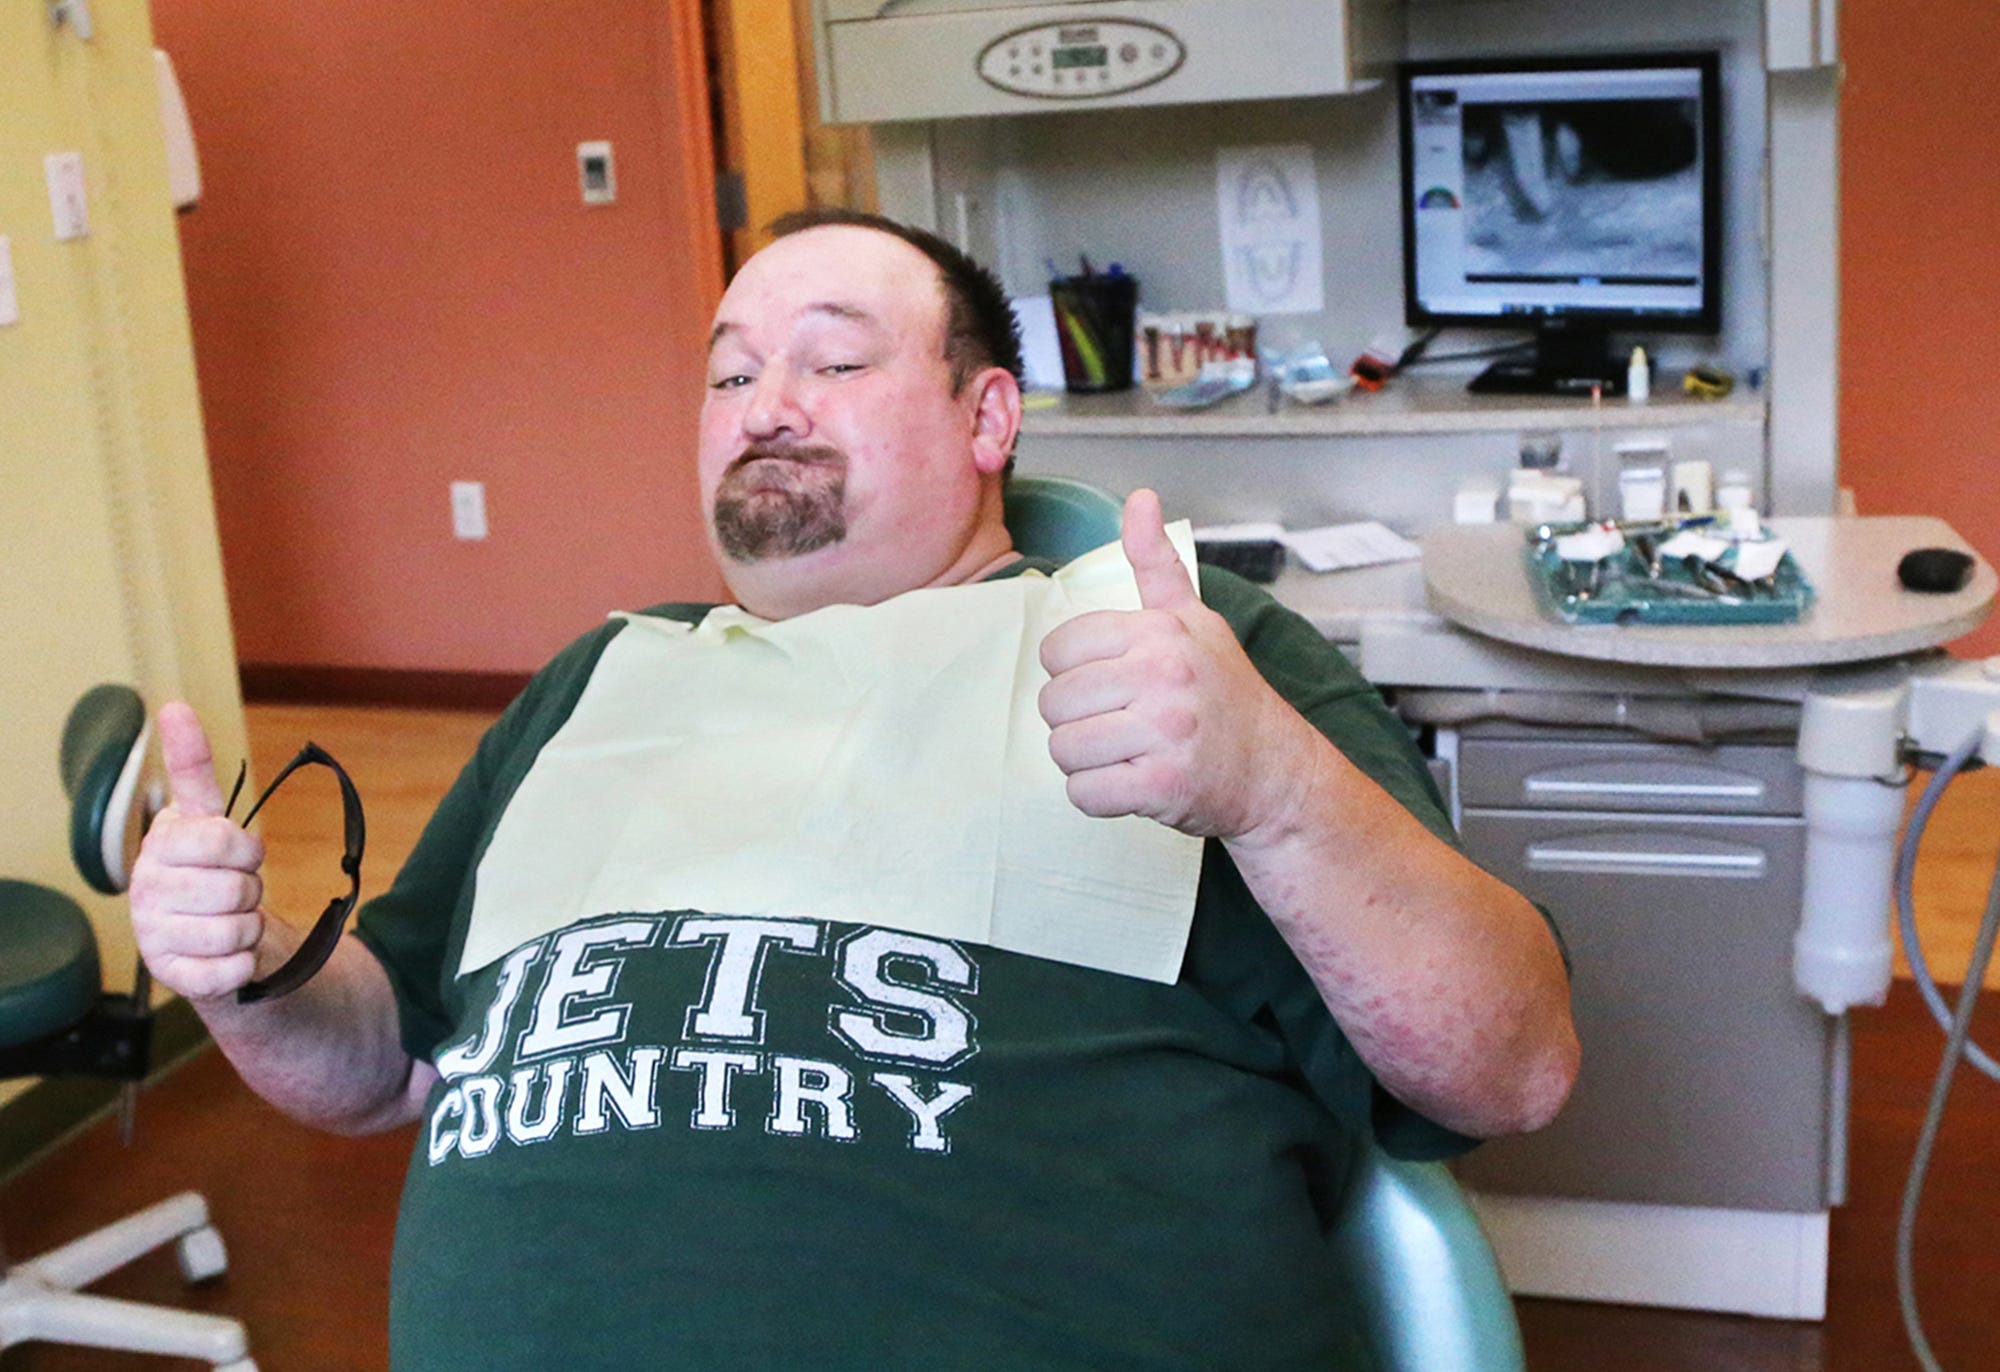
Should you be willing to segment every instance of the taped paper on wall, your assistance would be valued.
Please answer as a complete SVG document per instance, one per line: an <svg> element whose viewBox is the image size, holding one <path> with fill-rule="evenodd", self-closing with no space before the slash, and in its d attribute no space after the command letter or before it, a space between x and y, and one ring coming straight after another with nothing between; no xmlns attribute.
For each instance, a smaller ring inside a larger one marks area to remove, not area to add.
<svg viewBox="0 0 2000 1372"><path fill-rule="evenodd" d="M1318 313L1325 308L1322 268L1322 227L1316 171L1310 144L1218 149L1217 156L1218 201L1227 303L1230 311L1256 315Z"/></svg>
<svg viewBox="0 0 2000 1372"><path fill-rule="evenodd" d="M1020 330L1024 385L1030 389L1063 390L1065 382L1052 298L1047 295L1019 297L1013 301L1015 317Z"/></svg>

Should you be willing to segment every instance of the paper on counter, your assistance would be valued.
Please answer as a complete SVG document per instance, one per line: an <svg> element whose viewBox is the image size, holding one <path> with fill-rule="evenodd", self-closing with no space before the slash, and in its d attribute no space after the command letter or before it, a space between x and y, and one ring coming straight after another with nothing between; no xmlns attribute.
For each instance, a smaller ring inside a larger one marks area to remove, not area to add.
<svg viewBox="0 0 2000 1372"><path fill-rule="evenodd" d="M1313 572L1325 572L1419 559L1422 549L1375 520L1284 533L1281 542Z"/></svg>
<svg viewBox="0 0 2000 1372"><path fill-rule="evenodd" d="M1741 542L1734 545L1736 550L1732 570L1741 578L1751 581L1759 581L1775 572L1788 549L1782 539L1771 538L1762 540Z"/></svg>
<svg viewBox="0 0 2000 1372"><path fill-rule="evenodd" d="M603 914L691 909L726 915L844 921L962 940L1165 982L1176 980L1192 917L1203 844L1146 818L1091 819L1069 803L1038 707L1041 637L1063 620L1094 609L1138 609L1138 589L1118 543L1079 558L1057 573L912 592L872 607L838 606L774 623L725 606L696 626L636 615L607 647L569 719L547 743L511 800L480 863L460 974L485 966L531 939ZM1193 576L1190 529L1181 521L1167 530Z"/></svg>
<svg viewBox="0 0 2000 1372"><path fill-rule="evenodd" d="M1217 149L1218 203L1227 305L1229 311L1257 315L1320 313L1326 308L1321 264L1323 235L1316 168L1310 143Z"/></svg>

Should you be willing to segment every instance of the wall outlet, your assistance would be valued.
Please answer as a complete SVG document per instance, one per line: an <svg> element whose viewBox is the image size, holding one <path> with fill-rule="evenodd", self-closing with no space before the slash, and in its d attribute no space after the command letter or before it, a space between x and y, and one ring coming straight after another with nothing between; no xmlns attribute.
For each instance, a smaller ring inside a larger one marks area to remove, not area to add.
<svg viewBox="0 0 2000 1372"><path fill-rule="evenodd" d="M76 152L64 152L45 155L45 175L51 206L56 241L70 241L87 237L89 232L86 179L81 154Z"/></svg>
<svg viewBox="0 0 2000 1372"><path fill-rule="evenodd" d="M605 141L592 141L577 144L577 155L582 201L588 205L608 205L616 202L616 175L611 142Z"/></svg>
<svg viewBox="0 0 2000 1372"><path fill-rule="evenodd" d="M482 540L489 536L484 485L476 481L453 481L450 486L450 498L453 532L456 538L463 540Z"/></svg>

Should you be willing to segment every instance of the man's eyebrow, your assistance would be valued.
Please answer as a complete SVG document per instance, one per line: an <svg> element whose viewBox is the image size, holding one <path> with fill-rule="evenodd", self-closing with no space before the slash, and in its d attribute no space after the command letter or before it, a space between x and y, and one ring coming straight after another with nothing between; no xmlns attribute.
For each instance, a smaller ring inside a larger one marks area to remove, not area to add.
<svg viewBox="0 0 2000 1372"><path fill-rule="evenodd" d="M861 307L838 301L813 302L805 308L807 313L827 316L879 328L880 323L876 316ZM743 326L732 321L723 320L714 325L709 341L710 351L725 336L731 333L740 332Z"/></svg>

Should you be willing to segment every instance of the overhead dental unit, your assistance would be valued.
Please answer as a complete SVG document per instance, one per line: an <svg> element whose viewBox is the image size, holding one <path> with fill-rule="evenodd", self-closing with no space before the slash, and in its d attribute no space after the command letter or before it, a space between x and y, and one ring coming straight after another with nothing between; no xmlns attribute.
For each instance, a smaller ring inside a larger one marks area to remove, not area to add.
<svg viewBox="0 0 2000 1372"><path fill-rule="evenodd" d="M1021 0L999 5L982 0L814 0L815 31L823 117L834 124L1031 113L1059 108L1127 107L1336 94L1381 74L1393 57L1394 7L1382 0L1356 5L1307 0L1246 4L1223 0Z"/></svg>

